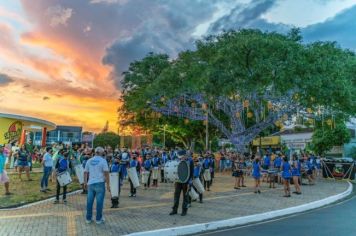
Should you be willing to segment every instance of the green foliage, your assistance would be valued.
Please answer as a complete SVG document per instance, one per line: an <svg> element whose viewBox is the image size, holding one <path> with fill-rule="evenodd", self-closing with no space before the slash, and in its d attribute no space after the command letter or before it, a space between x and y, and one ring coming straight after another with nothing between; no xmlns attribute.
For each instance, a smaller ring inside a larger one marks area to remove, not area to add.
<svg viewBox="0 0 356 236"><path fill-rule="evenodd" d="M340 146L350 141L351 137L349 130L346 127L344 123L340 123L334 129L328 128L330 127L319 128L314 131L312 138L311 148L316 154L320 155L324 155L327 151L331 150L333 146Z"/></svg>
<svg viewBox="0 0 356 236"><path fill-rule="evenodd" d="M356 147L352 147L351 151L350 149L350 155L349 153L350 157L352 157L355 161L356 159Z"/></svg>
<svg viewBox="0 0 356 236"><path fill-rule="evenodd" d="M163 125L168 125L166 132L170 135L171 139L186 146L193 140L204 143L204 125L200 122L193 122L185 123L182 119L171 117L150 118L152 114L149 104L154 97L162 97L168 99L181 94L192 94L199 93L208 98L209 107L212 107L214 114L222 120L226 127L230 127L228 117L218 110L214 110L214 102L218 96L231 96L238 95L240 99L244 99L252 93L263 94L267 89L271 89L276 96L281 96L292 89L299 90L295 99L306 108L312 108L315 112L320 106L346 116L356 114L356 58L354 53L340 48L336 43L326 42L318 42L310 44L303 44L299 29L292 29L290 33L286 35L271 33L248 29L249 30L231 31L215 36L211 36L196 42L196 51L185 51L180 53L176 59L170 60L167 55L157 54L150 54L142 60L131 63L128 71L124 73L124 78L122 84L124 89L123 93L124 109L134 114L135 118L131 122L162 135ZM322 137L330 135L318 132L315 137L315 149L322 152L330 148L329 141ZM257 120L244 118L248 125L254 125ZM213 128L209 129L218 138L221 134ZM250 106L262 104L250 104Z"/></svg>
<svg viewBox="0 0 356 236"><path fill-rule="evenodd" d="M94 141L94 147L98 147L99 146L104 147L108 145L112 147L113 149L118 145L119 145L120 140L120 136L113 132L104 132L106 133L101 133L95 136Z"/></svg>

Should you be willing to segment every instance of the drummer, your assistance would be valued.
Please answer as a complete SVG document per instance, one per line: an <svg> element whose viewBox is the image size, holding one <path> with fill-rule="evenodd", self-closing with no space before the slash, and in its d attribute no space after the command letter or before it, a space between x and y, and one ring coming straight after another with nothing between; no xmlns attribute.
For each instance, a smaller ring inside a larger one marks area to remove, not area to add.
<svg viewBox="0 0 356 236"><path fill-rule="evenodd" d="M190 161L189 163L190 167L190 171L188 179L188 181L184 183L177 182L175 183L174 200L174 204L172 208L172 211L168 214L170 215L174 215L178 213L179 200L180 198L181 193L183 194L183 198L182 211L181 216L185 216L187 214L189 201L188 196L188 187L192 180L194 170L194 166ZM182 161L187 161L187 154L185 150L181 150L177 152L177 154L178 158Z"/></svg>
<svg viewBox="0 0 356 236"><path fill-rule="evenodd" d="M210 171L210 164L211 166L210 158L206 155L203 160L202 171L204 177L204 172ZM205 180L207 179L203 178L204 180L204 189L208 191L210 191L210 180Z"/></svg>
<svg viewBox="0 0 356 236"><path fill-rule="evenodd" d="M146 160L144 162L143 167L145 172L149 172L147 183L144 183L145 190L150 187L151 172L152 164L151 155L152 154L148 153L146 155Z"/></svg>
<svg viewBox="0 0 356 236"><path fill-rule="evenodd" d="M136 170L138 173L140 168L139 163L137 160L137 155L138 154L134 153L133 152L132 159L130 162L129 167L132 168L136 168ZM130 193L129 197L136 197L136 187L135 189L132 181L129 177L130 187Z"/></svg>
<svg viewBox="0 0 356 236"><path fill-rule="evenodd" d="M166 151L164 149L161 155L161 172L160 170L161 174L161 183L165 182L166 184L167 182L166 178L165 180L164 172L164 168L163 168L168 161L168 156Z"/></svg>
<svg viewBox="0 0 356 236"><path fill-rule="evenodd" d="M116 156L111 166L110 171L112 173L119 173L120 176L121 171L121 167L120 163L119 156ZM118 185L119 185L118 188L118 197L112 197L111 200L112 204L111 208L118 208L119 204L119 198L121 190L121 178L119 178Z"/></svg>
<svg viewBox="0 0 356 236"><path fill-rule="evenodd" d="M153 170L152 171L156 173L152 175L153 179L153 187L158 187L158 174L159 166L161 165L161 161L159 157L158 156L158 152L155 152L154 156L152 160L152 166Z"/></svg>
<svg viewBox="0 0 356 236"><path fill-rule="evenodd" d="M64 151L62 148L59 152L58 159L58 160L55 166L55 171L57 174L57 175L69 170L70 167L71 169L71 163L68 159L69 157L69 153ZM56 199L54 202L54 204L58 204L59 203L60 187L61 187L57 179L56 195ZM67 203L66 197L67 191L67 185L65 186L63 186L63 203Z"/></svg>

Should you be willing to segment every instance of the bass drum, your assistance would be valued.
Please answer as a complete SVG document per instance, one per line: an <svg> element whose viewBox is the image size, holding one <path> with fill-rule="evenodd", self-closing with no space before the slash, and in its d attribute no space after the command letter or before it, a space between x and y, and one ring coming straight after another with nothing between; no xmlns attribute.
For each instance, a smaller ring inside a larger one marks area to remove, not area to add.
<svg viewBox="0 0 356 236"><path fill-rule="evenodd" d="M178 165L178 177L179 181L177 182L183 183L187 183L190 177L190 168L189 161L180 161Z"/></svg>
<svg viewBox="0 0 356 236"><path fill-rule="evenodd" d="M178 182L178 168L179 162L177 161L169 161L165 164L164 169L164 173L165 179L169 181L170 182Z"/></svg>

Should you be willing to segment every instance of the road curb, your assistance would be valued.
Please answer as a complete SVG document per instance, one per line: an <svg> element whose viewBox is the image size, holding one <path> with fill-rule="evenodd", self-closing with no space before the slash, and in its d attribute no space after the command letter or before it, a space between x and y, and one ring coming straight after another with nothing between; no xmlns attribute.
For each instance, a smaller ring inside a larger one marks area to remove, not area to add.
<svg viewBox="0 0 356 236"><path fill-rule="evenodd" d="M30 207L44 203L52 201L54 201L56 197L52 197L44 200L42 200L27 204L17 207L12 207L14 208L8 207L10 208L4 208L0 209L0 211L4 211L17 210ZM77 190L67 193L67 197L68 196L80 193L82 190L83 189L78 189L80 190Z"/></svg>
<svg viewBox="0 0 356 236"><path fill-rule="evenodd" d="M353 189L353 185L348 181L349 186L347 190L343 192L320 200L297 206L258 214L251 215L224 220L198 224L189 225L185 226L162 229L150 231L140 232L129 234L127 235L134 236L146 236L169 235L171 236L176 235L185 235L190 234L201 233L205 231L217 230L222 228L231 227L253 223L270 219L283 216L302 212L314 209L333 203L346 197L351 194Z"/></svg>

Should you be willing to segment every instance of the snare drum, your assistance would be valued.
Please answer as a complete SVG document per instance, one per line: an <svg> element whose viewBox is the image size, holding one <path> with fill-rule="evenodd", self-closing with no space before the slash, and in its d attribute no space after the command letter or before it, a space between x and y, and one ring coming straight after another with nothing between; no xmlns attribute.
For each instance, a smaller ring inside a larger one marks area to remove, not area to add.
<svg viewBox="0 0 356 236"><path fill-rule="evenodd" d="M193 185L197 190L198 192L202 194L205 191L203 186L199 178L195 178L193 181Z"/></svg>
<svg viewBox="0 0 356 236"><path fill-rule="evenodd" d="M71 183L72 181L72 180L70 176L69 172L65 171L64 172L58 173L57 174L57 178L58 182L61 187L65 186Z"/></svg>
<svg viewBox="0 0 356 236"><path fill-rule="evenodd" d="M190 188L189 195L190 196L192 200L197 200L199 197L198 193L193 189L195 188Z"/></svg>
<svg viewBox="0 0 356 236"><path fill-rule="evenodd" d="M205 181L210 181L211 180L211 176L210 169L205 169L203 175Z"/></svg>

